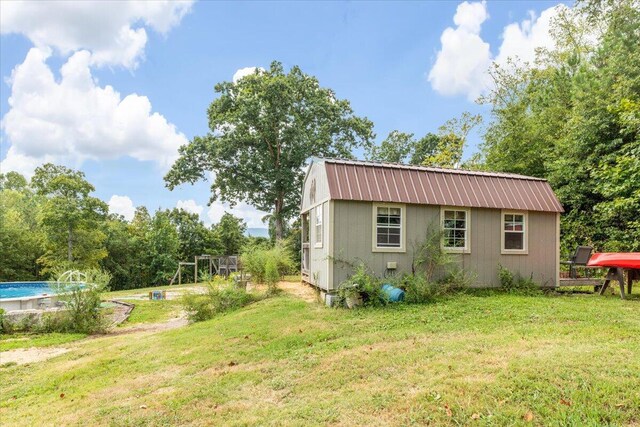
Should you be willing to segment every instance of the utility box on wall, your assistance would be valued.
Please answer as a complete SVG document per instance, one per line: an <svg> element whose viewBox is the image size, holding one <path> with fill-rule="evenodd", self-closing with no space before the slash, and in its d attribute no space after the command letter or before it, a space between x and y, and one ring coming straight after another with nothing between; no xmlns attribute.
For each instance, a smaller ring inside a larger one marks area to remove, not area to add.
<svg viewBox="0 0 640 427"><path fill-rule="evenodd" d="M387 264L386 268L389 270L393 270L397 269L397 262L395 261L388 261Z"/></svg>

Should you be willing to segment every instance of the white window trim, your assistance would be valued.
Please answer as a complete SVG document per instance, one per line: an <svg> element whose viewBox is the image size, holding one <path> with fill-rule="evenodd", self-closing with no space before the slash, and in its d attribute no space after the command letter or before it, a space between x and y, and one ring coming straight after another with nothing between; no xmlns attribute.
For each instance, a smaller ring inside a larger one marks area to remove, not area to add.
<svg viewBox="0 0 640 427"><path fill-rule="evenodd" d="M441 241L441 248L448 253L452 253L471 254L471 209L466 207L446 206L441 206L440 215L440 229L443 234L444 230L444 212L449 210L458 211L462 211L466 212L466 229L465 248L460 248L444 247L444 235Z"/></svg>
<svg viewBox="0 0 640 427"><path fill-rule="evenodd" d="M523 211L501 210L501 226L500 230L501 236L501 254L506 255L528 255L528 232L529 228L528 211ZM523 245L523 249L505 249L505 216L508 214L519 215L523 215L524 222Z"/></svg>
<svg viewBox="0 0 640 427"><path fill-rule="evenodd" d="M373 203L372 210L372 252L391 253L406 253L406 205L402 204L376 203ZM379 207L400 208L401 214L400 247L377 247L377 210Z"/></svg>
<svg viewBox="0 0 640 427"><path fill-rule="evenodd" d="M313 208L314 214L314 248L323 248L325 222L324 207L323 209L324 203L321 203ZM320 227L321 227L320 232L320 236L318 236L318 227L317 223L318 215L318 210L320 210L322 219Z"/></svg>

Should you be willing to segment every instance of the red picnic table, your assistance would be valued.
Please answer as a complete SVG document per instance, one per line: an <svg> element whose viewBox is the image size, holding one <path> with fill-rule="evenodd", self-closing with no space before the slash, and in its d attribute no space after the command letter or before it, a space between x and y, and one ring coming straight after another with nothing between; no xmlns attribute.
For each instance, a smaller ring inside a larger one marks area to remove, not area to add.
<svg viewBox="0 0 640 427"><path fill-rule="evenodd" d="M633 253L594 253L589 260L586 266L595 267L608 267L608 271L603 284L599 292L601 296L609 285L611 280L617 280L619 284L621 298L625 299L624 282L624 274L627 273L627 293L632 294L632 284L634 280L640 280L640 251Z"/></svg>

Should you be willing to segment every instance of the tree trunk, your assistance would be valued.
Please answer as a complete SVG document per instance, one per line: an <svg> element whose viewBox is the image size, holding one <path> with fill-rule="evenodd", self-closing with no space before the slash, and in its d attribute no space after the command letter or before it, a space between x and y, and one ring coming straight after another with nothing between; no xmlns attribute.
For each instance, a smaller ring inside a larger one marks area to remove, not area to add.
<svg viewBox="0 0 640 427"><path fill-rule="evenodd" d="M281 241L283 238L283 226L282 219L280 215L276 215L275 218L275 233L276 241Z"/></svg>
<svg viewBox="0 0 640 427"><path fill-rule="evenodd" d="M275 228L275 234L276 242L282 241L283 237L283 221L281 213L282 209L283 202L283 198L280 197L276 200L274 212Z"/></svg>
<svg viewBox="0 0 640 427"><path fill-rule="evenodd" d="M69 225L68 230L68 261L71 262L73 261L72 248L72 229L71 225Z"/></svg>

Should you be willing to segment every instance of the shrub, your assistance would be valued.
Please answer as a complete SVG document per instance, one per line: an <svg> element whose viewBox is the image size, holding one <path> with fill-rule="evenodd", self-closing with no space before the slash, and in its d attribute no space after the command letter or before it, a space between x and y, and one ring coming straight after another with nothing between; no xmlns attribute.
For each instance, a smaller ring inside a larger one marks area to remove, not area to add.
<svg viewBox="0 0 640 427"><path fill-rule="evenodd" d="M532 274L529 278L524 278L518 273L514 275L511 271L499 264L498 269L498 274L501 286L501 288L509 293L530 294L537 294L541 293L541 288L534 282Z"/></svg>
<svg viewBox="0 0 640 427"><path fill-rule="evenodd" d="M187 314L189 320L193 322L208 320L221 313L238 309L258 299L246 291L246 289L236 287L233 283L227 282L223 284L219 283L208 283L206 294L200 294L188 293L183 296L182 303Z"/></svg>
<svg viewBox="0 0 640 427"><path fill-rule="evenodd" d="M5 329L8 329L8 324L6 327L5 324L5 310L1 308L0 309L0 333L4 333L9 332Z"/></svg>
<svg viewBox="0 0 640 427"><path fill-rule="evenodd" d="M270 290L273 290L276 286L280 278L280 273L279 275L276 262L273 258L269 257L266 261L265 266L265 274L264 281L268 286Z"/></svg>
<svg viewBox="0 0 640 427"><path fill-rule="evenodd" d="M242 269L251 275L252 282L259 283L265 283L267 280L267 264L272 263L270 274L270 281L277 275L276 283L284 274L292 273L295 269L295 264L291 258L291 254L286 248L281 245L277 245L271 248L259 244L246 247L241 256ZM275 275L273 272L273 266L275 266Z"/></svg>
<svg viewBox="0 0 640 427"><path fill-rule="evenodd" d="M382 291L382 284L379 278L369 271L363 263L359 263L356 267L354 274L345 281L339 285L336 302L338 306L343 306L347 299L359 295L362 299L363 305L368 306L379 306L388 304L388 297L386 293Z"/></svg>

